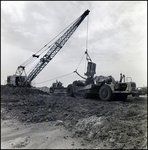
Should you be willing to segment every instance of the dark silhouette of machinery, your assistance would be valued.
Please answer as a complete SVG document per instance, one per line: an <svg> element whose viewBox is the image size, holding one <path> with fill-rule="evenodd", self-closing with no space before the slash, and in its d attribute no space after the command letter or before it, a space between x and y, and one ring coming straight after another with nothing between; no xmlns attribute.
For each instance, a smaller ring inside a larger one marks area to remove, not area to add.
<svg viewBox="0 0 148 150"><path fill-rule="evenodd" d="M125 82L125 75L120 74L120 81L115 81L115 79L111 76L102 76L102 75L93 77L96 72L96 64L92 62L92 61L86 50L85 55L86 53L86 58L88 62L87 68L87 72L83 74L88 77L86 78L80 75L77 71L78 70L74 71L81 77L86 80L81 80L75 81L67 86L67 95L69 96L82 95L86 98L90 96L96 96L100 98L102 100L110 100L118 98L116 99L124 100L126 99L128 95L137 93L136 87L136 83L131 81L129 82Z"/></svg>
<svg viewBox="0 0 148 150"><path fill-rule="evenodd" d="M66 87L63 86L63 82L62 84L61 82L56 80L56 82L52 83L52 86L50 88L50 93L55 94L59 94L57 95L62 94L66 94Z"/></svg>

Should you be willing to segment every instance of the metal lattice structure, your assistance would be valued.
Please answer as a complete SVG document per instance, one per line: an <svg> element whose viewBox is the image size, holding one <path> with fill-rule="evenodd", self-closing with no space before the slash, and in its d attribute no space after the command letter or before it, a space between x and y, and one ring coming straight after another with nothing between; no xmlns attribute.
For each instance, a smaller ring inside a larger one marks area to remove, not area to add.
<svg viewBox="0 0 148 150"><path fill-rule="evenodd" d="M38 63L30 73L27 77L26 81L25 79L25 84L30 84L31 82L43 69L53 58L60 50L68 40L74 32L85 18L89 13L89 10L86 10L69 28L61 37L56 40L56 41L52 46L51 48L49 45L49 49L47 53L42 57Z"/></svg>

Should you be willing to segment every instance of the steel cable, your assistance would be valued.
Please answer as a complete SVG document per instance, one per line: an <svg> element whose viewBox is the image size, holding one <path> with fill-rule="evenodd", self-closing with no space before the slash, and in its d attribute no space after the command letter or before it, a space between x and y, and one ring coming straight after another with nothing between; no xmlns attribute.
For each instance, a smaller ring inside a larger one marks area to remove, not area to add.
<svg viewBox="0 0 148 150"><path fill-rule="evenodd" d="M78 18L74 21L63 30L56 36L50 41L46 44L45 45L44 47L40 49L37 53L34 54L36 54L40 51L45 47L59 36L61 35L59 34L61 34L68 28L78 20L80 18ZM47 47L46 51L48 49ZM44 51L45 51L45 50L44 49Z"/></svg>
<svg viewBox="0 0 148 150"><path fill-rule="evenodd" d="M62 77L67 76L74 73L74 72L70 73L69 73L55 78L41 82L35 84L41 84L42 83L51 81Z"/></svg>
<svg viewBox="0 0 148 150"><path fill-rule="evenodd" d="M89 18L87 18L87 24L86 31L87 29L86 36L86 52L88 51L88 30ZM78 65L77 69L76 70L79 68L80 64L81 63L83 58L86 53L85 53L84 54ZM84 62L86 63L86 61ZM85 65L86 68L86 64ZM83 69L85 70L85 68ZM89 17L89 16L88 15L88 17ZM87 56L86 55L86 57L87 57ZM85 72L86 71L84 71L84 72Z"/></svg>
<svg viewBox="0 0 148 150"><path fill-rule="evenodd" d="M39 56L51 47L53 44L49 45L51 46L47 46L49 47L44 50L43 49L48 45L50 44L48 43L50 43L54 40L59 36L60 36L60 33L61 34L68 28L78 20L80 18L78 18L74 21L68 26L63 30L55 37L50 41L46 44L43 46L45 47L43 47L34 54L36 55L37 54L42 50L44 51L40 53ZM32 57L29 57L26 61L21 64L21 66L27 66L33 62L32 59L33 61Z"/></svg>

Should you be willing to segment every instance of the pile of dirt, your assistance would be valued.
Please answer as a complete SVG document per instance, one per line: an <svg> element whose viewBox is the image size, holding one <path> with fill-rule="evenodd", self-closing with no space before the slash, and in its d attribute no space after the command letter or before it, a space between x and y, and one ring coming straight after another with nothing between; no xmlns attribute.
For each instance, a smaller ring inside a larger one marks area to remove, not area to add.
<svg viewBox="0 0 148 150"><path fill-rule="evenodd" d="M26 123L34 123L55 121L63 126L68 130L73 132L73 137L82 137L86 145L91 148L120 148L135 149L146 148L147 142L147 99L144 97L139 97L135 98L130 96L126 101L102 101L98 99L84 99L79 97L75 97L59 96L50 95L38 89L33 88L27 89L29 88L13 87L1 86L1 119L5 120L8 119L17 119L21 122Z"/></svg>
<svg viewBox="0 0 148 150"><path fill-rule="evenodd" d="M28 94L26 95L31 94L48 94L48 93L47 89L46 91L39 88L40 89L33 87L13 87L6 85L1 85L1 94L4 95L9 95L7 94L14 95L24 95ZM45 89L44 87L43 89Z"/></svg>
<svg viewBox="0 0 148 150"><path fill-rule="evenodd" d="M46 93L50 93L50 88L49 88L46 86L42 87L37 87L37 90L38 88L41 92L42 91Z"/></svg>

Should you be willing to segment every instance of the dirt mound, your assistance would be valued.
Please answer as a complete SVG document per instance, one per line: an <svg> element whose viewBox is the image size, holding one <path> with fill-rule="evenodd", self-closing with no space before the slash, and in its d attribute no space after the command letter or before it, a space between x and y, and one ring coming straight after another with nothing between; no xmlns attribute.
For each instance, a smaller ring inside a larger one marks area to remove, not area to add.
<svg viewBox="0 0 148 150"><path fill-rule="evenodd" d="M17 148L21 148L26 146L27 144L28 146L29 141L29 137L22 137L24 138L17 137L19 138L14 138L16 139L12 140L12 142L10 142L12 146L14 149Z"/></svg>
<svg viewBox="0 0 148 150"><path fill-rule="evenodd" d="M11 96L11 94L14 95L22 95L37 94L46 94L49 92L44 91L34 87L11 87L7 85L1 85L1 94L5 94L6 95L10 94Z"/></svg>
<svg viewBox="0 0 148 150"><path fill-rule="evenodd" d="M85 140L92 144L91 148L99 148L103 149L107 148L111 149L115 148L116 149L140 149L146 147L146 143L147 139L146 134L146 120L141 122L140 123L135 120L130 121L132 120L126 121L127 120L118 119L113 117L109 117L101 118L103 117L90 116L92 117L82 119L76 124L75 129L75 134L85 137ZM99 140L100 142L102 144L99 144ZM140 117L139 120L141 119Z"/></svg>
<svg viewBox="0 0 148 150"><path fill-rule="evenodd" d="M13 87L1 86L1 119L7 119L14 118L24 123L34 122L32 123L55 121L59 124L63 126L68 130L73 132L73 137L82 137L86 145L91 148L129 148L133 149L146 148L147 142L147 99L143 97L133 98L135 97L130 97L125 101L103 101L96 99L85 99L78 97L56 96L45 93L35 88L25 89Z"/></svg>
<svg viewBox="0 0 148 150"><path fill-rule="evenodd" d="M48 93L50 93L50 88L49 88L46 86L42 87L37 87L37 89L39 89L41 91Z"/></svg>

